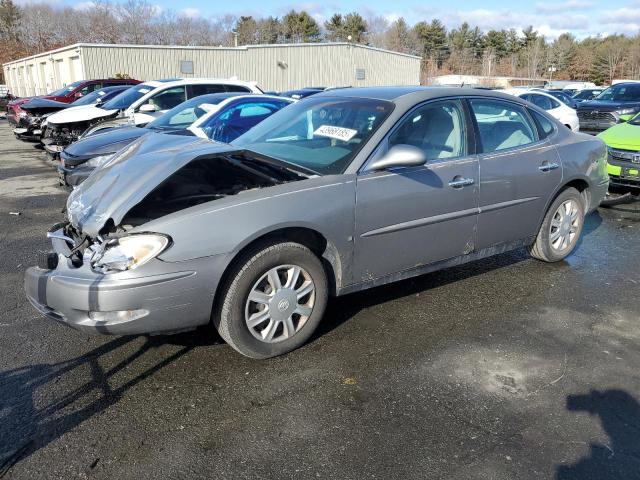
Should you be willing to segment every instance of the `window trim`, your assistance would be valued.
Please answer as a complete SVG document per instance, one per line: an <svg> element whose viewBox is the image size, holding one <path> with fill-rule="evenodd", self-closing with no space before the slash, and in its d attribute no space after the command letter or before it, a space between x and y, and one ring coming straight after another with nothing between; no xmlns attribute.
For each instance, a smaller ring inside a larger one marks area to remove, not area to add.
<svg viewBox="0 0 640 480"><path fill-rule="evenodd" d="M539 133L536 122L529 113L529 109L527 106L515 101L508 99L489 97L472 96L465 98L469 103L469 109L474 127L477 140L477 155L483 157L494 156L530 148L533 146L541 145L547 142L548 137L541 139ZM491 152L483 152L482 140L480 134L477 120L473 111L471 103L472 100L485 100L502 102L514 105L524 110L525 116L532 125L535 138L535 141L528 144L511 147L504 149Z"/></svg>
<svg viewBox="0 0 640 480"><path fill-rule="evenodd" d="M556 122L554 118L548 120L552 126L552 131L543 138L539 134L544 131L536 116L531 113L532 112L536 113L544 117L547 112L543 110L544 114L540 112L538 112L534 109L527 107L528 112L530 116L533 120L535 124L538 131L538 136L539 140L547 140L554 136L558 133L558 127Z"/></svg>
<svg viewBox="0 0 640 480"><path fill-rule="evenodd" d="M428 169L430 165L439 164L450 161L455 161L468 158L476 155L477 146L476 141L476 134L470 122L471 118L469 109L465 101L466 97L460 96L450 96L431 99L420 102L404 113L385 134L368 157L357 171L358 176L381 172L368 170L368 166L380 156L387 152L389 148L389 138L415 111L429 104L447 101L457 101L460 105L463 116L462 121L465 133L464 137L464 141L466 145L466 152L460 156L428 160L425 165L410 167L397 167L382 173L392 173L408 171L416 171L419 169Z"/></svg>

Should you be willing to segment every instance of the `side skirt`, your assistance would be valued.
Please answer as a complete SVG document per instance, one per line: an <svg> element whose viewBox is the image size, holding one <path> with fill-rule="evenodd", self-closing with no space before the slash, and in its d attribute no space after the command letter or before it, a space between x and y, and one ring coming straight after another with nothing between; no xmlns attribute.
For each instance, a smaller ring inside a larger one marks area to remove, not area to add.
<svg viewBox="0 0 640 480"><path fill-rule="evenodd" d="M343 295L376 287L433 272L457 266L517 249L522 247L531 245L535 241L535 236L531 236L520 240L500 244L467 254L436 262L431 264L423 265L363 282L344 286L337 291L337 296Z"/></svg>

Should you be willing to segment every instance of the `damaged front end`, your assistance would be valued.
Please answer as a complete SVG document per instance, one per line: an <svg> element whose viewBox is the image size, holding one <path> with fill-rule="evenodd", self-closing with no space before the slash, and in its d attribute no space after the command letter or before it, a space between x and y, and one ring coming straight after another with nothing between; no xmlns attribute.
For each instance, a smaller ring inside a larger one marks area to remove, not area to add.
<svg viewBox="0 0 640 480"><path fill-rule="evenodd" d="M85 120L76 122L62 123L59 124L48 122L47 127L42 133L42 137L41 141L46 152L55 159L59 158L59 154L69 145L78 140L84 133L88 129L102 122L106 119L104 117L90 120Z"/></svg>
<svg viewBox="0 0 640 480"><path fill-rule="evenodd" d="M204 203L309 177L303 172L296 172L277 162L258 158L253 153L235 150L225 145L216 146L205 140L192 137L178 137L160 134L151 138L143 137L126 148L71 193L67 205L68 222L54 226L47 235L52 241L53 251L43 258L39 266L28 269L25 276L25 290L30 302L44 315L78 329L99 333L130 334L170 332L192 328L209 322L214 293L227 261L225 252L212 252L206 256L181 256L171 236L161 228L152 228L151 221ZM173 261L163 257L168 250L181 258Z"/></svg>

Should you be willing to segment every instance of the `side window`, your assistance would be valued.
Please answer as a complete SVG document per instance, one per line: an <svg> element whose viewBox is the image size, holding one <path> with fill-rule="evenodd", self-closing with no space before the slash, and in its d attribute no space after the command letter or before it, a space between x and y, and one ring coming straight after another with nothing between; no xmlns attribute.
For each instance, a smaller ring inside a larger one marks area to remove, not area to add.
<svg viewBox="0 0 640 480"><path fill-rule="evenodd" d="M534 110L530 110L529 113L533 116L535 120L538 125L539 138L543 139L547 137L554 132L554 128L553 123L548 119Z"/></svg>
<svg viewBox="0 0 640 480"><path fill-rule="evenodd" d="M185 86L179 86L166 89L156 94L147 100L143 105L150 104L155 106L157 111L165 111L170 109L185 101L186 97Z"/></svg>
<svg viewBox="0 0 640 480"><path fill-rule="evenodd" d="M524 108L518 105L500 100L480 99L474 99L470 101L473 113L477 122L483 152L488 153L530 144L536 141L534 130Z"/></svg>
<svg viewBox="0 0 640 480"><path fill-rule="evenodd" d="M398 127L389 137L388 146L403 144L411 145L422 149L425 153L428 160L459 157L464 155L466 150L464 116L461 105L459 101L441 101L427 104L413 111Z"/></svg>
<svg viewBox="0 0 640 480"><path fill-rule="evenodd" d="M225 92L224 86L219 84L198 84L194 85L189 85L190 94L189 92L189 98L195 97L208 94L221 93Z"/></svg>
<svg viewBox="0 0 640 480"><path fill-rule="evenodd" d="M252 92L249 88L237 85L226 84L225 87L227 92Z"/></svg>
<svg viewBox="0 0 640 480"><path fill-rule="evenodd" d="M99 84L90 84L77 91L75 95L78 96L84 96L92 92L96 89L98 89L102 86Z"/></svg>

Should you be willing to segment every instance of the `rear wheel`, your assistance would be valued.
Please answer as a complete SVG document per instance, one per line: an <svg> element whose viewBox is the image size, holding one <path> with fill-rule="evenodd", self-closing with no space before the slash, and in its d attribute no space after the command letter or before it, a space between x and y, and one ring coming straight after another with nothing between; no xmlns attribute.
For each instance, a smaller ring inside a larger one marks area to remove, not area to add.
<svg viewBox="0 0 640 480"><path fill-rule="evenodd" d="M326 275L319 259L305 246L291 241L264 246L245 256L245 260L238 265L232 274L228 285L223 292L219 311L214 317L214 322L220 334L230 346L245 356L258 359L267 358L283 354L300 347L307 341L321 320L326 306L328 291Z"/></svg>
<svg viewBox="0 0 640 480"><path fill-rule="evenodd" d="M557 262L567 257L574 249L583 230L585 209L582 195L574 188L567 188L558 195L547 211L535 241L530 250L531 255L540 260L548 262Z"/></svg>

